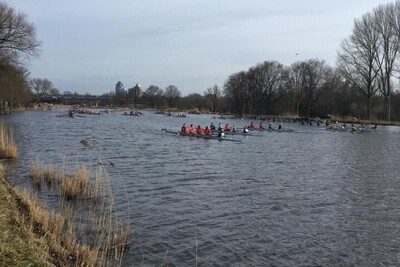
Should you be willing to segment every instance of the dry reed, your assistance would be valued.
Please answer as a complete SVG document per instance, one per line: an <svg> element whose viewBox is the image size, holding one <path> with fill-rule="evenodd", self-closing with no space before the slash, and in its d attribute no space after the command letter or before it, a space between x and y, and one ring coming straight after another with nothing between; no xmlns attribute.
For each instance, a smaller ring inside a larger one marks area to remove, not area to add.
<svg viewBox="0 0 400 267"><path fill-rule="evenodd" d="M18 194L27 214L27 218L33 231L47 239L49 244L52 256L57 259L57 264L64 266L76 265L77 266L95 266L97 259L97 250L91 250L85 245L80 245L75 238L75 233L73 221L67 220L66 215L61 213L62 212L51 211L47 208L43 208L39 203L38 199L30 193L26 191L19 191Z"/></svg>
<svg viewBox="0 0 400 267"><path fill-rule="evenodd" d="M13 135L13 131L11 127L7 128L3 122L0 122L0 158L3 159L13 159L17 157L17 147L14 141Z"/></svg>
<svg viewBox="0 0 400 267"><path fill-rule="evenodd" d="M46 209L39 210L37 203L28 203L29 208L35 231L44 235L52 237L54 243L53 253L62 259L67 258L79 266L92 266L95 257L95 266L101 266L120 266L124 252L129 245L128 238L130 234L130 230L128 226L114 218L115 214L112 195L109 187L107 174L102 166L97 167L93 180L91 179L89 169L85 166L81 166L72 174L58 171L48 166L43 166L39 161L31 162L31 177L39 183L44 182L59 192L59 203L58 212L50 212L46 213ZM93 204L84 208L76 202L80 200L87 201Z"/></svg>
<svg viewBox="0 0 400 267"><path fill-rule="evenodd" d="M81 196L82 197L88 197L88 193L90 192L89 187L89 176L90 174L88 168L82 165L75 174L71 175L63 173L59 176L60 182L60 195L64 198L68 200L72 200L76 199Z"/></svg>

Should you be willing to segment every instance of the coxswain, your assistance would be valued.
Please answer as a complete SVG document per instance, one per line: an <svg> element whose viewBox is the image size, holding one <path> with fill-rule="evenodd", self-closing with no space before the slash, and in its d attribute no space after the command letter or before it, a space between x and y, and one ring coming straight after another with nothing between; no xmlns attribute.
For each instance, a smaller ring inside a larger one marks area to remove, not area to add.
<svg viewBox="0 0 400 267"><path fill-rule="evenodd" d="M228 123L226 123L224 127L224 131L230 131L230 128Z"/></svg>
<svg viewBox="0 0 400 267"><path fill-rule="evenodd" d="M247 125L243 128L243 133L247 134L249 131Z"/></svg>
<svg viewBox="0 0 400 267"><path fill-rule="evenodd" d="M203 134L203 130L200 125L198 125L197 130L197 134L199 134L199 135Z"/></svg>
<svg viewBox="0 0 400 267"><path fill-rule="evenodd" d="M193 125L194 124L190 124L189 129L189 134L194 134L195 133L195 129Z"/></svg>
<svg viewBox="0 0 400 267"><path fill-rule="evenodd" d="M207 135L211 135L211 133L212 133L210 128L207 126L206 126L204 130L204 134Z"/></svg>
<svg viewBox="0 0 400 267"><path fill-rule="evenodd" d="M183 124L181 128L181 133L186 133L186 124Z"/></svg>

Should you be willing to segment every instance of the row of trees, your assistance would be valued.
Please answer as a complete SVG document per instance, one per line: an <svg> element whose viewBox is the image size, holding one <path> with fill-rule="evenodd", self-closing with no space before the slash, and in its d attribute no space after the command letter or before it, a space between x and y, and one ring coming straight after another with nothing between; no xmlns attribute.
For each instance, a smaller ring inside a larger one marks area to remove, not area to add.
<svg viewBox="0 0 400 267"><path fill-rule="evenodd" d="M343 41L338 53L337 67L329 66L324 60L314 59L299 61L287 66L275 61L265 61L250 68L230 75L225 82L222 89L215 85L205 90L203 94L193 94L183 97L176 86L171 85L163 89L153 84L143 92L134 89L132 96L114 96L116 104L133 99L135 103L141 103L154 108L195 109L202 111L273 115L292 114L299 116L311 117L326 112L342 116L356 116L366 118L374 117L387 120L400 119L399 102L399 93L394 90L399 73L400 31L400 1L379 6L355 21L351 35ZM31 79L24 65L28 60L38 57L40 44L36 37L35 27L27 21L26 15L19 13L4 3L0 1L0 99L16 103L25 103L33 99L33 93L39 98L46 95L55 95L60 94L49 79Z"/></svg>
<svg viewBox="0 0 400 267"><path fill-rule="evenodd" d="M224 84L223 92L216 86L207 89L203 96L196 94L183 98L153 86L144 92L144 100L156 106L160 106L167 99L167 107L196 107L213 111L254 114L278 114L287 113L310 117L325 112L333 113L340 116L350 116L355 115L369 119L373 117L381 119L391 120L393 112L397 120L400 116L397 109L399 93L394 90L399 72L400 33L400 0L393 3L381 5L372 11L355 20L352 34L343 41L338 52L337 67L331 67L324 60L312 59L296 62L287 67L276 61L265 61L250 68L246 71L240 71L229 76Z"/></svg>

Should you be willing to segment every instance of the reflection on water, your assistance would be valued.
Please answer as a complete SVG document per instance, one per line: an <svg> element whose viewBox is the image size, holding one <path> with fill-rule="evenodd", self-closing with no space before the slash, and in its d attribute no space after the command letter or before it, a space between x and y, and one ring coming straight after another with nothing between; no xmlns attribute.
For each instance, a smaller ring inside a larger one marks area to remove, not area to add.
<svg viewBox="0 0 400 267"><path fill-rule="evenodd" d="M207 115L194 115L183 118L168 117L147 112L141 117L121 116L121 112L73 119L56 115L66 114L66 110L15 113L2 118L13 125L20 158L10 167L11 183L29 186L28 172L29 162L35 159L60 168L73 168L80 162L94 168L98 163L112 161L115 167L105 163L120 215L134 228L133 247L127 252L124 265L160 265L164 259L179 266L195 266L196 260L200 266L377 266L394 266L399 264L400 231L400 166L398 162L400 154L400 130L396 127L379 127L366 133L332 132L313 126L284 123L295 132L261 132L254 136L234 136L239 142L228 142L176 136L162 133L161 128L178 130L182 123L207 125L220 122ZM242 127L250 121L229 119L221 122ZM94 145L92 149L86 148L79 143L85 137Z"/></svg>

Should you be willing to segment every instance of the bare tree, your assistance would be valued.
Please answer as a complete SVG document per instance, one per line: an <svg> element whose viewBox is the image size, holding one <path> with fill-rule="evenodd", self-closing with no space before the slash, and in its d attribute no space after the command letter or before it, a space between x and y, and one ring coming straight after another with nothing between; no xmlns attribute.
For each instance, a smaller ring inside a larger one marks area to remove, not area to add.
<svg viewBox="0 0 400 267"><path fill-rule="evenodd" d="M0 66L0 99L13 103L17 105L20 104L24 104L32 100L33 95L27 82L28 71L24 68L19 66L7 65L9 64Z"/></svg>
<svg viewBox="0 0 400 267"><path fill-rule="evenodd" d="M374 9L372 16L374 20L374 29L379 38L377 44L378 52L376 55L376 60L379 67L380 91L385 100L386 119L390 121L391 113L391 106L392 82L393 74L396 60L398 57L400 46L400 35L396 34L398 28L396 21L400 19L400 7L397 3L397 10L395 4L391 3L390 4L382 5Z"/></svg>
<svg viewBox="0 0 400 267"><path fill-rule="evenodd" d="M258 70L259 68L260 80L259 84L261 87L262 98L265 100L266 114L270 114L272 104L280 99L282 95L284 82L283 77L282 78L284 68L282 64L275 61L265 61L261 64L257 65Z"/></svg>
<svg viewBox="0 0 400 267"><path fill-rule="evenodd" d="M36 31L34 25L28 22L25 14L16 12L15 9L9 6L5 2L0 2L0 64L4 64L6 63L19 64L22 59L28 59L38 56L40 43L36 38Z"/></svg>
<svg viewBox="0 0 400 267"><path fill-rule="evenodd" d="M157 106L159 106L160 98L163 96L164 92L164 91L157 86L155 85L151 85L144 91L143 96L143 97L149 101L154 107L156 110Z"/></svg>
<svg viewBox="0 0 400 267"><path fill-rule="evenodd" d="M370 120L371 118L371 104L372 97L376 94L379 89L379 80L378 82L379 67L376 61L378 51L377 46L379 36L374 29L374 20L370 13L368 13L359 20L355 20L352 36L342 42L341 49L338 53L338 67L343 76L365 97L367 104L367 115Z"/></svg>
<svg viewBox="0 0 400 267"><path fill-rule="evenodd" d="M49 94L53 96L57 96L60 95L60 90L56 88L53 88L49 90Z"/></svg>
<svg viewBox="0 0 400 267"><path fill-rule="evenodd" d="M247 88L248 88L248 80L246 76L246 72L242 71L237 73L230 75L227 80L224 84L224 93L226 97L230 99L233 105L233 110L240 115L242 115L244 110L247 110L248 100L249 102L249 96Z"/></svg>
<svg viewBox="0 0 400 267"><path fill-rule="evenodd" d="M287 88L290 94L295 98L296 104L296 112L297 118L299 115L299 111L301 99L303 95L304 87L304 70L305 66L304 62L299 61L294 63L288 68L286 79L286 82Z"/></svg>
<svg viewBox="0 0 400 267"><path fill-rule="evenodd" d="M326 64L325 61L315 59L311 59L305 62L305 67L303 75L304 75L303 79L304 91L307 108L307 117L310 117L312 107L321 95L323 92L322 88L325 81Z"/></svg>
<svg viewBox="0 0 400 267"><path fill-rule="evenodd" d="M261 114L262 112L263 94L263 86L264 76L259 63L258 65L249 68L249 69L246 73L247 84L247 88L250 102L251 102L251 109L250 113L257 114Z"/></svg>
<svg viewBox="0 0 400 267"><path fill-rule="evenodd" d="M207 89L204 93L205 98L210 101L211 105L211 111L214 112L217 108L217 104L220 97L222 96L222 92L221 91L217 85L215 85L211 88L207 88Z"/></svg>
<svg viewBox="0 0 400 267"><path fill-rule="evenodd" d="M177 101L181 95L180 91L178 89L175 85L170 85L165 89L165 93L164 94L167 100L169 107L174 107L177 103Z"/></svg>
<svg viewBox="0 0 400 267"><path fill-rule="evenodd" d="M35 78L30 81L30 82L33 92L35 92L38 97L38 99L43 96L49 94L54 88L53 83L49 80L45 78L46 79L36 78Z"/></svg>

